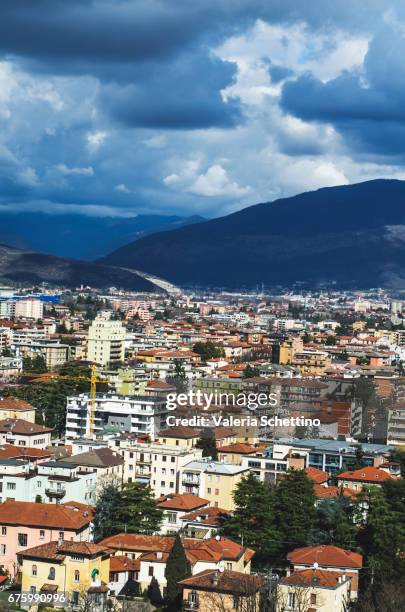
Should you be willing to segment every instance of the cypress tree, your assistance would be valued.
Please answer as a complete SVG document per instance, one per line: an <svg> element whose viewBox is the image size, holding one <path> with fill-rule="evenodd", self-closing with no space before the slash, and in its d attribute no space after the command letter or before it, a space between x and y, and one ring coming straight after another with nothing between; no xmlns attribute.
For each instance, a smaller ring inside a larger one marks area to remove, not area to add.
<svg viewBox="0 0 405 612"><path fill-rule="evenodd" d="M165 570L165 575L167 582L166 597L167 609L174 612L180 610L182 606L182 588L179 582L187 577L191 576L191 567L186 555L179 533L177 533L175 539L173 547L169 554Z"/></svg>
<svg viewBox="0 0 405 612"><path fill-rule="evenodd" d="M95 512L93 520L94 528L94 538L96 542L104 538L118 533L118 530L115 519L115 514L120 502L120 492L116 485L109 483L104 486L97 500Z"/></svg>

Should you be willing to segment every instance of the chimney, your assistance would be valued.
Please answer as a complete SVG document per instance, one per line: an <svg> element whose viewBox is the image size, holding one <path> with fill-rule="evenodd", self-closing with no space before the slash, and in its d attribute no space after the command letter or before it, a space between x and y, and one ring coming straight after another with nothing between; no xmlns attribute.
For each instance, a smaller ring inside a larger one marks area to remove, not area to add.
<svg viewBox="0 0 405 612"><path fill-rule="evenodd" d="M157 560L161 560L163 557L163 553L160 551L159 550L156 554L156 556Z"/></svg>
<svg viewBox="0 0 405 612"><path fill-rule="evenodd" d="M216 570L212 576L212 586L217 587L218 585L219 578L219 574L217 570Z"/></svg>

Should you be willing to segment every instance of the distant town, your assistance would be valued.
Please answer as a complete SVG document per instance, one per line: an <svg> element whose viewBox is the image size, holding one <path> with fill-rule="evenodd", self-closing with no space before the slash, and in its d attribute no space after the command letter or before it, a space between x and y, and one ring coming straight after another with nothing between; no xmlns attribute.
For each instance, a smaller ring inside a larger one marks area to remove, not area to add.
<svg viewBox="0 0 405 612"><path fill-rule="evenodd" d="M180 290L170 284L158 293L135 293L112 288L103 291L83 286L73 289L17 285L0 287L0 609L19 610L57 608L88 611L177 610L207 612L337 612L405 609L404 593L400 586L405 564L405 298L381 289L348 292L286 290L276 294L261 288L249 293Z"/></svg>

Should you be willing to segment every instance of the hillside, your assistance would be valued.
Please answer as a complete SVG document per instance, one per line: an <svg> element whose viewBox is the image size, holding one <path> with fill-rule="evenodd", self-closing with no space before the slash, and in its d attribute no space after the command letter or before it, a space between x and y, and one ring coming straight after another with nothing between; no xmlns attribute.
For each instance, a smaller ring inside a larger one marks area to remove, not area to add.
<svg viewBox="0 0 405 612"><path fill-rule="evenodd" d="M31 251L25 251L0 244L0 277L11 281L35 283L47 282L53 285L59 285L69 287L76 287L81 285L102 288L113 286L139 291L155 291L157 287L137 274L130 271L99 264L61 258Z"/></svg>
<svg viewBox="0 0 405 612"><path fill-rule="evenodd" d="M41 212L23 212L17 213L7 212L3 210L0 214L0 242L18 248L46 253L63 257L82 259L90 261L99 258L124 245L154 232L174 229L190 223L196 223L202 221L203 217L181 217L173 215L139 215L135 217L124 218L102 217L93 217L77 214L49 214Z"/></svg>
<svg viewBox="0 0 405 612"><path fill-rule="evenodd" d="M258 204L224 217L166 232L154 234L117 250L99 261L107 264L138 268L182 285L201 285L221 287L252 287L262 282L269 286L293 284L298 281L309 287L335 282L338 287L364 287L386 286L405 287L405 182L394 180L376 180L352 185L326 188L267 203Z"/></svg>

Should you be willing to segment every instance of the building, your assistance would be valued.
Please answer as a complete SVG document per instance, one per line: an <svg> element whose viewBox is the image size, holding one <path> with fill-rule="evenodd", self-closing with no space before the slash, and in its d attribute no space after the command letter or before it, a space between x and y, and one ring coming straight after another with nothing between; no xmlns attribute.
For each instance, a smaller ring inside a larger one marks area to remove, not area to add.
<svg viewBox="0 0 405 612"><path fill-rule="evenodd" d="M349 576L338 572L326 571L316 568L294 572L289 576L281 579L277 586L277 599L276 612L292 612L296 610L323 612L347 612L350 601L350 590L351 580Z"/></svg>
<svg viewBox="0 0 405 612"><path fill-rule="evenodd" d="M27 318L31 319L38 320L43 318L43 303L41 300L33 298L29 298L27 299L21 299L16 301L15 306L14 316L17 318Z"/></svg>
<svg viewBox="0 0 405 612"><path fill-rule="evenodd" d="M401 402L388 411L387 438L387 444L398 446L405 446L405 402Z"/></svg>
<svg viewBox="0 0 405 612"><path fill-rule="evenodd" d="M65 541L88 541L92 536L92 530L91 526L92 514L90 508L86 506L78 506L42 504L7 500L0 504L0 564L14 577L18 571L17 555L29 547L38 546L59 539Z"/></svg>
<svg viewBox="0 0 405 612"><path fill-rule="evenodd" d="M35 422L35 408L27 402L18 398L11 396L4 397L0 396L0 421L6 419L21 419L33 423Z"/></svg>
<svg viewBox="0 0 405 612"><path fill-rule="evenodd" d="M182 468L180 478L181 482L180 489L180 493L190 493L208 500L211 506L222 508L227 511L234 511L233 491L242 479L249 471L248 467L226 464L206 458L204 459L191 461Z"/></svg>
<svg viewBox="0 0 405 612"><path fill-rule="evenodd" d="M384 482L388 480L392 480L394 477L384 470L371 466L367 466L356 470L340 473L337 477L338 485L344 489L347 488L356 491L360 491L370 486L374 486L381 487Z"/></svg>
<svg viewBox="0 0 405 612"><path fill-rule="evenodd" d="M287 438L274 441L272 448L272 454L275 459L285 459L288 455L298 457L304 458L304 467L314 467L326 472L330 475L336 475L341 471L353 469L356 463L356 450L359 445L352 442L336 440L308 439L298 440L300 439ZM391 450L389 446L381 444L371 444L365 443L361 445L364 454L363 460L366 465L373 465L377 467L389 457Z"/></svg>
<svg viewBox="0 0 405 612"><path fill-rule="evenodd" d="M35 423L18 418L6 418L0 421L0 444L10 444L20 446L34 447L44 449L51 444L51 437L52 429Z"/></svg>
<svg viewBox="0 0 405 612"><path fill-rule="evenodd" d="M316 568L325 572L339 573L342 576L349 577L351 581L350 586L350 600L357 599L359 579L359 572L363 566L363 558L361 554L330 545L321 545L294 549L286 556L290 562L294 572L300 572L304 570L312 570Z"/></svg>
<svg viewBox="0 0 405 612"><path fill-rule="evenodd" d="M159 443L185 448L191 448L195 446L201 434L195 428L186 426L176 425L160 431L157 436L157 439Z"/></svg>
<svg viewBox="0 0 405 612"><path fill-rule="evenodd" d="M218 507L206 506L201 509L182 515L180 519L181 525L181 530L185 537L203 539L215 537L223 525L225 521L231 517L230 513L223 509Z"/></svg>
<svg viewBox="0 0 405 612"><path fill-rule="evenodd" d="M117 320L109 320L97 317L92 323L88 331L87 346L87 359L92 362L105 366L124 362L125 354L125 345L126 331L121 321Z"/></svg>
<svg viewBox="0 0 405 612"><path fill-rule="evenodd" d="M109 580L109 551L103 546L88 542L80 542L57 540L27 549L19 553L22 579L21 590L28 593L65 593L71 605L83 605L83 600L89 599L94 604L100 604L100 610L103 609L108 590L107 584ZM92 610L97 609L96 605L92 606Z"/></svg>
<svg viewBox="0 0 405 612"><path fill-rule="evenodd" d="M123 479L123 468L124 462L121 456L109 448L103 447L101 448L96 448L90 451L82 453L61 459L59 463L78 469L78 473L82 474L90 481L90 475L94 473L96 477L96 487L98 491L108 481L121 483ZM92 480L91 485L95 486Z"/></svg>
<svg viewBox="0 0 405 612"><path fill-rule="evenodd" d="M157 498L164 496L180 493L181 485L180 473L182 468L188 463L193 460L202 458L202 449L177 447L159 444L135 443L126 447L122 447L117 450L124 459L123 478L124 482L141 482L150 486Z"/></svg>
<svg viewBox="0 0 405 612"><path fill-rule="evenodd" d="M95 412L92 429L90 416L91 410L91 399L89 394L83 394L67 397L66 430L66 441L88 437L93 433L98 434L108 430L112 432L125 432L139 434L147 434L151 439L155 439L159 431L165 427L166 423L167 408L165 399L159 396L139 395L122 396L115 394L108 394L98 393L95 402Z"/></svg>
<svg viewBox="0 0 405 612"><path fill-rule="evenodd" d="M97 475L96 470L82 470L80 466L75 463L64 461L44 461L34 464L31 458L24 460L17 458L0 459L0 501L11 500L26 502L50 502L55 504L74 501L85 504L95 504L96 498Z"/></svg>
<svg viewBox="0 0 405 612"><path fill-rule="evenodd" d="M158 507L164 511L163 520L160 531L164 535L173 535L183 527L182 520L184 516L193 511L197 511L207 507L209 503L208 500L200 498L197 496L189 494L178 494L169 496L158 503Z"/></svg>
<svg viewBox="0 0 405 612"><path fill-rule="evenodd" d="M166 587L165 569L168 556L173 546L175 538L171 536L153 536L121 533L104 539L100 542L101 546L108 547L114 555L125 556L139 561L139 570L138 579L139 585L142 590L146 589L150 583L152 576L156 578L162 591ZM192 539L184 538L182 541L185 552L190 564L193 576L206 569L235 571L250 575L251 560L254 555L254 551L226 538L218 536L210 539Z"/></svg>
<svg viewBox="0 0 405 612"><path fill-rule="evenodd" d="M200 612L232 611L237 612L241 610L259 610L260 596L264 589L264 581L262 577L229 570L222 571L207 569L180 582L183 588L183 610L190 612L196 610Z"/></svg>

